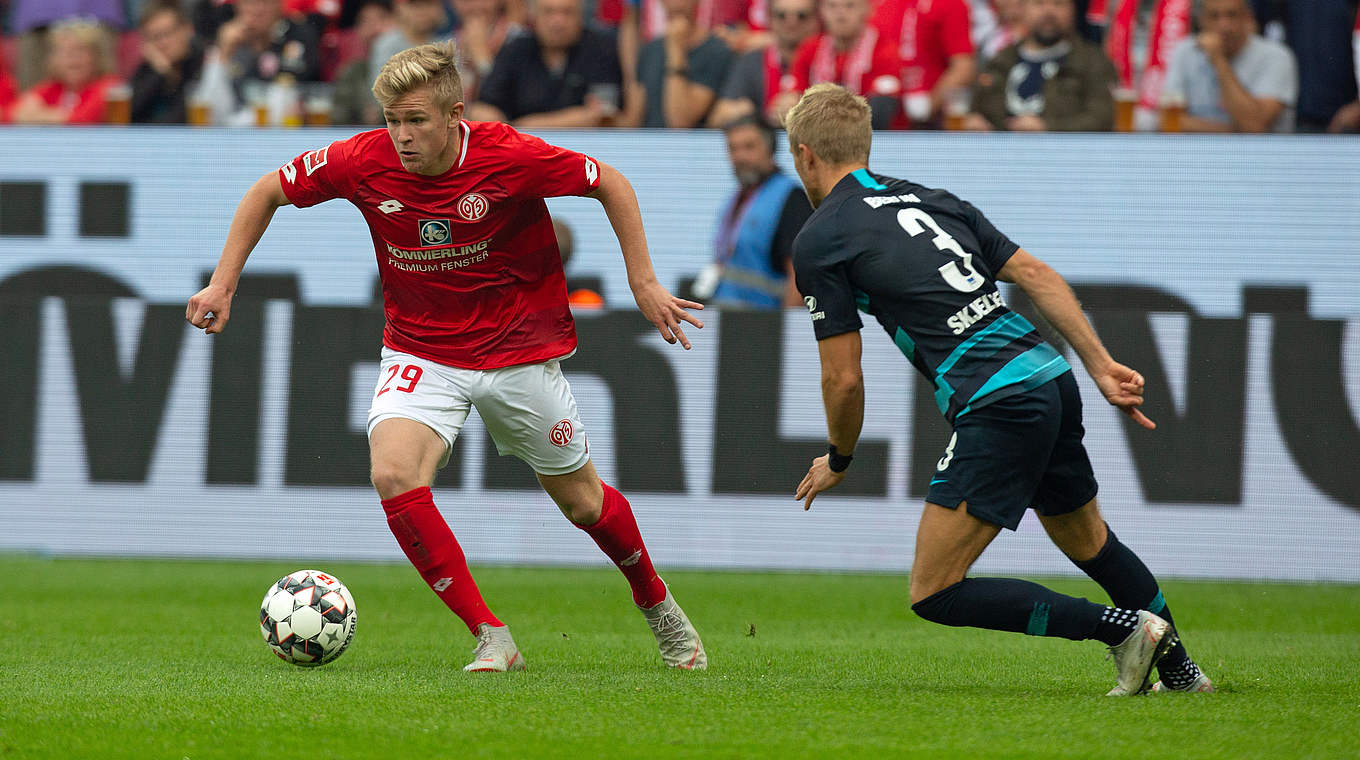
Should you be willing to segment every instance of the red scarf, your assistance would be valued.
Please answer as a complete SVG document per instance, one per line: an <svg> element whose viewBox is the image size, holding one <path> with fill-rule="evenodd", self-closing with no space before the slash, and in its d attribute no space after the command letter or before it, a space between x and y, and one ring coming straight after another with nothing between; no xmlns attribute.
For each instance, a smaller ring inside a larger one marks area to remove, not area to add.
<svg viewBox="0 0 1360 760"><path fill-rule="evenodd" d="M836 77L836 56L833 40L830 34L823 34L815 52L809 71L809 83L814 84L826 82L837 83L857 94L865 93L863 78L872 68L874 52L878 38L878 31L871 26L866 28L845 56L844 67L840 77Z"/></svg>
<svg viewBox="0 0 1360 760"><path fill-rule="evenodd" d="M761 107L762 113L780 92L794 92L796 85L793 75L789 73L782 62L776 46L772 43L766 49L764 57L765 83L765 100Z"/></svg>
<svg viewBox="0 0 1360 760"><path fill-rule="evenodd" d="M1133 30L1136 19L1137 0L1122 0L1113 23L1109 30L1106 43L1108 54L1116 67L1121 85L1131 89L1134 85L1134 72L1131 53Z"/></svg>
<svg viewBox="0 0 1360 760"><path fill-rule="evenodd" d="M1153 109L1158 107L1172 48L1189 33L1192 8L1192 0L1159 0L1154 17L1148 55L1139 83L1140 98L1139 105L1144 108Z"/></svg>
<svg viewBox="0 0 1360 760"><path fill-rule="evenodd" d="M1187 35L1190 27L1191 0L1158 0L1150 29L1147 59L1140 74L1135 71L1131 50L1139 0L1122 0L1110 27L1107 42L1107 52L1115 64L1122 86L1136 87L1140 94L1140 107L1154 109L1158 106L1171 51L1177 43ZM1099 10L1100 19L1108 19L1108 12L1105 0L1093 0L1091 8Z"/></svg>

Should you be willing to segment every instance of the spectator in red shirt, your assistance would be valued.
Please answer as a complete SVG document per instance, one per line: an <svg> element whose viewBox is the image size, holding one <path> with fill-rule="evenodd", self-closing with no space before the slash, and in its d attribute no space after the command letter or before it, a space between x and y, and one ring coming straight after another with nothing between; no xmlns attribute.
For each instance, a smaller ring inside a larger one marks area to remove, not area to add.
<svg viewBox="0 0 1360 760"><path fill-rule="evenodd" d="M772 109L779 122L808 86L825 82L835 83L869 100L875 128L885 128L893 122L898 110L897 100L902 91L899 75L902 65L892 41L871 24L869 0L823 0L821 10L824 32L806 40L799 46L790 69L791 80L776 99Z"/></svg>
<svg viewBox="0 0 1360 760"><path fill-rule="evenodd" d="M969 24L969 10L965 0L882 0L871 22L887 38L893 40L902 63L901 76L904 113L912 126L935 126L944 106L953 92L968 87L975 78L976 70Z"/></svg>
<svg viewBox="0 0 1360 760"><path fill-rule="evenodd" d="M771 107L777 95L785 88L782 80L791 76L790 70L797 48L820 29L816 0L769 0L769 21L774 40L764 47L742 54L735 62L709 118L709 126L720 127L744 116L760 114L774 124Z"/></svg>
<svg viewBox="0 0 1360 760"><path fill-rule="evenodd" d="M119 84L120 80L110 73L112 56L106 45L106 36L98 25L84 20L64 22L53 26L49 31L49 66L50 78L36 85L21 96L11 111L12 122L20 124L95 124L104 121L105 93L110 86Z"/></svg>

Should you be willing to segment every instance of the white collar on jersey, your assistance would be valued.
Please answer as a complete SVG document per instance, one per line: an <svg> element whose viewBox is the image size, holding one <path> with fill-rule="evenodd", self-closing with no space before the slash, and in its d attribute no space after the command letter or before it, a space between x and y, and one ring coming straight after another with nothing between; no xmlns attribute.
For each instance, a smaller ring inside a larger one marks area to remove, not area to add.
<svg viewBox="0 0 1360 760"><path fill-rule="evenodd" d="M460 120L460 125L462 133L462 144L460 150L460 155L457 164L457 168L461 168L467 154L470 134L470 127L466 121Z"/></svg>

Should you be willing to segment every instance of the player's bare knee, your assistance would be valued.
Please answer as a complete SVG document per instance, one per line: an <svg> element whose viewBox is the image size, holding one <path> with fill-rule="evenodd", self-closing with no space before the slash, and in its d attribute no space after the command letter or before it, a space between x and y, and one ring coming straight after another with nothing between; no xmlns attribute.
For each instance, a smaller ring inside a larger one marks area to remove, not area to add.
<svg viewBox="0 0 1360 760"><path fill-rule="evenodd" d="M584 526L590 526L598 522L602 514L602 504L591 505L581 502L562 507L562 510L567 519L577 525Z"/></svg>
<svg viewBox="0 0 1360 760"><path fill-rule="evenodd" d="M381 498L388 499L428 484L423 482L418 468L412 464L399 462L374 462L371 469L370 479L375 489Z"/></svg>

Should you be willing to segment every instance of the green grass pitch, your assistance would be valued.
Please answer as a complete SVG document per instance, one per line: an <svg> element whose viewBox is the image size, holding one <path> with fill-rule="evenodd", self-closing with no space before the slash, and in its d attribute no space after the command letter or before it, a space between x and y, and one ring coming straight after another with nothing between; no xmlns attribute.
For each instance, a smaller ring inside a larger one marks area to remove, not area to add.
<svg viewBox="0 0 1360 760"><path fill-rule="evenodd" d="M258 635L257 606L270 581L310 563L47 560L0 556L0 758L671 758L933 757L1078 758L1340 758L1360 755L1360 587L1170 582L1163 587L1191 650L1222 690L1217 694L1104 698L1114 674L1099 645L935 626L913 617L905 603L906 579L902 576L672 572L666 578L705 638L711 663L706 673L663 670L646 625L630 605L625 583L611 570L480 568L475 572L492 607L511 625L530 669L510 675L463 674L473 639L406 566L318 563L347 583L356 597L359 628L349 651L331 665L306 671L277 661ZM1095 584L1067 578L1050 583L1059 590L1104 600Z"/></svg>

